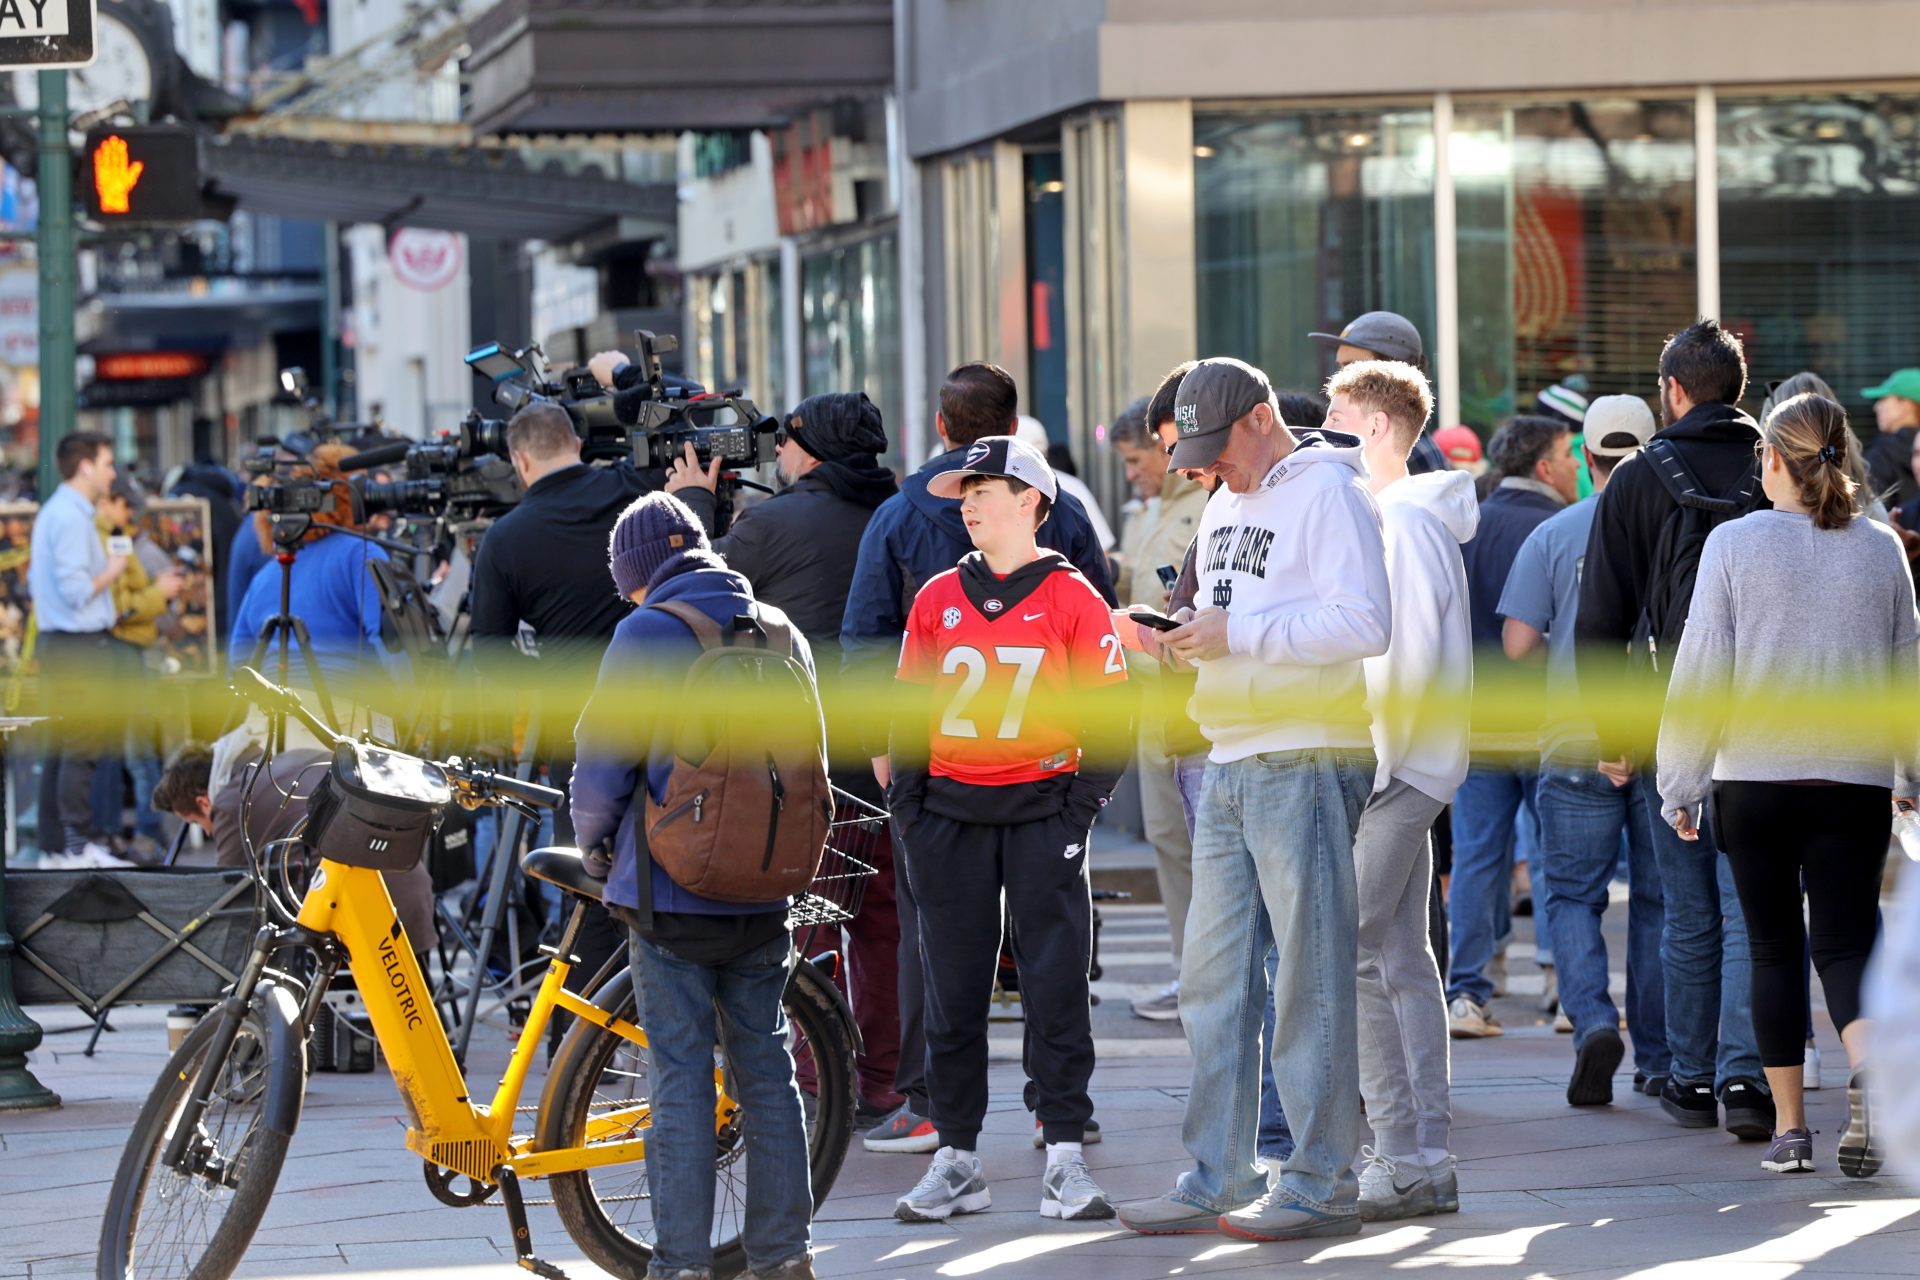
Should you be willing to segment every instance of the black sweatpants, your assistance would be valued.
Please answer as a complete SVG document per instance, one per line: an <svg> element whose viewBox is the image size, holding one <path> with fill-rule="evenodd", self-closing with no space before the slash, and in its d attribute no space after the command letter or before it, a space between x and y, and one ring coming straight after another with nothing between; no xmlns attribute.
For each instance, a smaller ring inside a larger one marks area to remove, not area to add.
<svg viewBox="0 0 1920 1280"><path fill-rule="evenodd" d="M1809 1014L1803 962L1808 940L1834 1025L1841 1030L1861 1015L1861 980L1875 941L1879 890L1892 824L1890 788L1849 784L1803 785L1745 781L1715 782L1712 826L1727 854L1750 936L1753 1020L1762 1063L1767 1067L1801 1066ZM1803 877L1808 920L1802 921Z"/></svg>
<svg viewBox="0 0 1920 1280"><path fill-rule="evenodd" d="M1092 912L1087 869L1088 832L1062 814L1066 778L1000 787L967 786L936 778L930 781L924 809L906 815L903 834L912 895L917 901L923 972L927 1086L932 1119L945 1146L974 1150L989 1101L987 1035L992 990L1002 938L1002 901L1011 924L1011 946L1020 974L1027 1038L1026 1057L1046 1141L1080 1142L1093 1110L1088 1088L1094 1064L1088 977L1092 943Z"/></svg>
<svg viewBox="0 0 1920 1280"><path fill-rule="evenodd" d="M97 761L112 752L113 726L119 724L119 700L130 691L116 687L122 666L110 631L90 633L40 632L37 649L47 693L46 704L55 718L48 761L55 776L53 787L54 812L44 806L48 788L42 785L41 848L58 852L71 837L96 835L92 810L92 783ZM52 823L56 833L50 841L45 832Z"/></svg>

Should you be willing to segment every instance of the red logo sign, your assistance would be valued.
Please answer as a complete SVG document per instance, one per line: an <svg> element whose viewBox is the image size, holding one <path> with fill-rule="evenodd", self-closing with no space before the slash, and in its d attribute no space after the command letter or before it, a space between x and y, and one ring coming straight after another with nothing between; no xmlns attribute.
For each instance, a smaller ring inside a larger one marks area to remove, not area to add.
<svg viewBox="0 0 1920 1280"><path fill-rule="evenodd" d="M457 279L462 268L464 258L461 238L455 233L419 228L401 228L394 232L389 243L390 264L397 278L405 285L424 292L437 291Z"/></svg>

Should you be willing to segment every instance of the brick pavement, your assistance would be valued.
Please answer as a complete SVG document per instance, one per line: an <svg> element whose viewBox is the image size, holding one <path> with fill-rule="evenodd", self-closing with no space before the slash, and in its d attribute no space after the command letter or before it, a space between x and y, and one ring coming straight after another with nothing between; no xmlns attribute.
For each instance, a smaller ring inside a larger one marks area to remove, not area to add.
<svg viewBox="0 0 1920 1280"><path fill-rule="evenodd" d="M1759 1170L1759 1149L1717 1132L1681 1132L1647 1099L1625 1091L1611 1109L1574 1111L1562 1099L1571 1046L1530 1008L1539 980L1523 944L1514 948L1515 996L1496 1005L1509 1030L1504 1039L1455 1044L1455 1130L1463 1197L1461 1214L1376 1226L1346 1241L1255 1246L1217 1237L1134 1238L1108 1224L1045 1223L1036 1214L1041 1156L1029 1147L1030 1121L1018 1104L1017 1025L995 1029L994 1106L981 1147L996 1199L992 1211L947 1225L902 1225L890 1219L892 1200L919 1176L922 1158L853 1153L816 1226L822 1277L992 1277L996 1280L1132 1280L1209 1275L1300 1263L1318 1277L1366 1277L1436 1267L1516 1280L1568 1276L1676 1280L1920 1274L1920 1195L1887 1177L1857 1182L1838 1176L1831 1154L1845 1107L1837 1040L1822 1022L1829 1088L1810 1096L1820 1174L1788 1178ZM400 1146L401 1104L386 1075L316 1075L277 1196L239 1274L250 1276L507 1277L516 1274L504 1214L496 1205L456 1211L430 1200L417 1161ZM121 1142L164 1057L161 1010L125 1013L94 1059L81 1057L82 1035L56 1034L32 1058L36 1073L67 1100L59 1112L0 1116L0 1277L90 1275L102 1208ZM1186 1164L1178 1136L1191 1063L1176 1025L1143 1023L1127 1014L1125 997L1165 982L1165 921L1157 906L1108 907L1096 1032L1102 1053L1093 1091L1108 1140L1088 1149L1089 1163L1109 1191L1122 1199L1159 1193ZM599 1276L561 1232L552 1209L535 1207L532 1222L540 1251L575 1277ZM476 1036L476 1078L492 1082L507 1051L503 1028ZM72 1026L71 1011L35 1009L44 1026Z"/></svg>

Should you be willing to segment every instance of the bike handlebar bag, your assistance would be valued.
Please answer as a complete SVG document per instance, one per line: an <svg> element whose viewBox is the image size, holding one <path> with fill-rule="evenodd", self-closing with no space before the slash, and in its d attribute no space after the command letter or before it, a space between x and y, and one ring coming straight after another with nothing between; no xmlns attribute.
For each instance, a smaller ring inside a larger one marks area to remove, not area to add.
<svg viewBox="0 0 1920 1280"><path fill-rule="evenodd" d="M444 771L434 763L365 743L351 742L336 746L331 769L314 792L309 804L305 841L319 856L342 864L389 872L405 872L418 864L453 794Z"/></svg>

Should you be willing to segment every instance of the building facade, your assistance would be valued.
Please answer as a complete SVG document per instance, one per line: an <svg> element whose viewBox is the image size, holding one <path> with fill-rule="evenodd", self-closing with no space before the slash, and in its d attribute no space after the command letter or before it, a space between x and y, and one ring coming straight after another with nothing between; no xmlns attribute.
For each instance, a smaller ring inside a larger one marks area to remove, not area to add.
<svg viewBox="0 0 1920 1280"><path fill-rule="evenodd" d="M1262 365L1279 386L1313 388L1331 371L1330 354L1306 339L1376 307L1404 312L1424 333L1443 424L1463 421L1485 432L1551 384L1578 375L1594 393L1654 394L1654 366L1663 337L1699 314L1715 315L1743 334L1757 387L1809 367L1832 381L1866 431L1873 421L1858 391L1920 358L1920 84L1899 33L1920 33L1920 3L1504 0L1382 0L1359 13L1296 0L967 0L902 0L895 13L902 133L921 197L904 242L905 307L924 318L921 383L963 358L993 358L1019 375L1028 406L1087 465L1107 419L1181 358L1228 353ZM1095 463L1102 493L1118 494L1117 467Z"/></svg>

